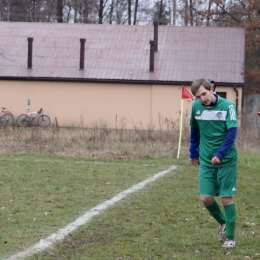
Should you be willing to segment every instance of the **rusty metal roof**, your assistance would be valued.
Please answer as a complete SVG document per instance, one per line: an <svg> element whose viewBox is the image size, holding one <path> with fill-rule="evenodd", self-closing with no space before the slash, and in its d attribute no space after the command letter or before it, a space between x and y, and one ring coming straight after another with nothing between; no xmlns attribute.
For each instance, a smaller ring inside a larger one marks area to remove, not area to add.
<svg viewBox="0 0 260 260"><path fill-rule="evenodd" d="M150 50L150 42L154 36L154 26L105 25L91 24L68 24L46 23L0 22L0 79L10 78L49 79L57 80L61 79L87 81L92 79L98 81L106 80L123 81L181 82L188 82L201 77L214 79L218 83L233 83L244 84L245 31L241 28L225 27L193 27L159 26L158 39L158 52L155 53L154 72L149 72ZM85 48L85 70L80 70L80 38L86 39ZM27 69L28 53L28 37L33 37L32 69Z"/></svg>

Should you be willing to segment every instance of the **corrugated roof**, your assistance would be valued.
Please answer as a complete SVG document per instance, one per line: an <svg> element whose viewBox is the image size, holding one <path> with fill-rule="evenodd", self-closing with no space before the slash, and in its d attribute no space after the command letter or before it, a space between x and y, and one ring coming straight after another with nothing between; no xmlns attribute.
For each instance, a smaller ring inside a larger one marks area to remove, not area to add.
<svg viewBox="0 0 260 260"><path fill-rule="evenodd" d="M93 24L68 24L44 23L0 22L0 78L10 77L68 79L85 80L89 79L100 80L126 80L172 82L186 82L202 77L214 79L217 83L244 83L245 30L241 28L225 27L191 27L159 26L158 35L158 50L155 54L154 72L149 72L150 50L149 40L153 40L154 26L101 25ZM27 37L33 37L33 69L27 69L28 44ZM85 48L85 70L79 70L80 52L80 38L86 39Z"/></svg>

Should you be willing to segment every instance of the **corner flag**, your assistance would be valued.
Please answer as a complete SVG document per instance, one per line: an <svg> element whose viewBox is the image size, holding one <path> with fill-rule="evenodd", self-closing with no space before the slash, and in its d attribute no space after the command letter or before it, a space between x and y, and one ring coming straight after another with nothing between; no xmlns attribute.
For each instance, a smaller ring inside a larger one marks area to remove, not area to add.
<svg viewBox="0 0 260 260"><path fill-rule="evenodd" d="M182 87L182 99L192 99L193 100L194 99L191 93L189 93L187 89L183 86Z"/></svg>
<svg viewBox="0 0 260 260"><path fill-rule="evenodd" d="M182 85L182 94L181 103L180 120L180 127L179 142L178 146L177 159L179 159L180 150L181 144L182 126L183 116L183 100L185 99L189 99L194 100L194 98L190 92ZM189 101L191 100L186 100Z"/></svg>

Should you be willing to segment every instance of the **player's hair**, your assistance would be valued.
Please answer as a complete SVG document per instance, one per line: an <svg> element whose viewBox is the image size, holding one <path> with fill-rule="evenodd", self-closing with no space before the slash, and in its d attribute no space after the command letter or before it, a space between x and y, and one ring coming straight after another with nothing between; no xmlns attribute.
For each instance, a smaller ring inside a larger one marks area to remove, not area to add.
<svg viewBox="0 0 260 260"><path fill-rule="evenodd" d="M212 89L211 88L211 85L209 81L206 79L203 78L195 80L192 82L191 88L191 91L194 96L195 96L196 93L198 89L202 86L206 87L204 88L208 90Z"/></svg>
<svg viewBox="0 0 260 260"><path fill-rule="evenodd" d="M214 85L212 87L214 92L215 92L217 85L216 87L216 82L214 80L210 79L207 80L212 84Z"/></svg>

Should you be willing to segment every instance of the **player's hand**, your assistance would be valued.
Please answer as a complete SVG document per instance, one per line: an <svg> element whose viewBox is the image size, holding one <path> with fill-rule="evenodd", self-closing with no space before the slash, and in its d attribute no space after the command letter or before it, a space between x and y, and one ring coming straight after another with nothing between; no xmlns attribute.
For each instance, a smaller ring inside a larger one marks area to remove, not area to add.
<svg viewBox="0 0 260 260"><path fill-rule="evenodd" d="M190 161L191 165L195 166L198 165L198 160L196 159L191 159L190 157Z"/></svg>
<svg viewBox="0 0 260 260"><path fill-rule="evenodd" d="M259 116L260 116L260 112L255 113Z"/></svg>
<svg viewBox="0 0 260 260"><path fill-rule="evenodd" d="M219 158L216 156L214 156L211 161L212 164L219 164L221 162Z"/></svg>

